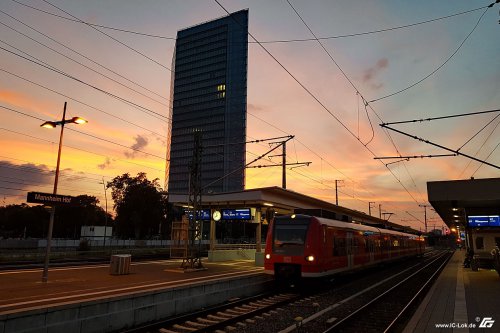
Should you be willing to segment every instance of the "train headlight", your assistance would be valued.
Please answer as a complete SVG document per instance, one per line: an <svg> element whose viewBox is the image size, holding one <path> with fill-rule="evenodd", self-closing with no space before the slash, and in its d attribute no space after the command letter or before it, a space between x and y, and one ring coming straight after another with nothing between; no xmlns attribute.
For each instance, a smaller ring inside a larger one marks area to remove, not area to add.
<svg viewBox="0 0 500 333"><path fill-rule="evenodd" d="M315 260L314 256L310 255L305 258L307 262L308 261L311 262Z"/></svg>
<svg viewBox="0 0 500 333"><path fill-rule="evenodd" d="M271 255L270 254L266 254L265 257L266 259L270 259L271 257Z"/></svg>

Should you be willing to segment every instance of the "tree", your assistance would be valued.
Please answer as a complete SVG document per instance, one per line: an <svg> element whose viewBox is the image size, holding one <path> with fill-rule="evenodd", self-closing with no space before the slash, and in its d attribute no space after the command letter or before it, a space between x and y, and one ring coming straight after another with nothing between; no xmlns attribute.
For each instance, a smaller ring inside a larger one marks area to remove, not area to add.
<svg viewBox="0 0 500 333"><path fill-rule="evenodd" d="M33 207L23 203L24 204L8 205L4 207L0 207L0 238L42 238L46 236L46 234L49 218L49 212L41 205L33 206Z"/></svg>
<svg viewBox="0 0 500 333"><path fill-rule="evenodd" d="M80 237L81 227L86 225L89 226L105 226L106 214L103 208L99 206L99 200L94 196L82 195L75 197L79 204L75 206L60 206L56 208L56 212L54 228L54 237L60 237L77 239ZM110 214L108 214L108 226L111 226L112 222L112 218Z"/></svg>
<svg viewBox="0 0 500 333"><path fill-rule="evenodd" d="M5 207L0 207L0 238L46 238L50 213L50 209L42 205L30 206L24 203L19 205L9 205ZM67 206L61 205L56 208L53 235L56 238L64 238L79 239L82 225L94 225L101 226L105 224L106 219L106 215L103 209L99 205L99 201L95 196L81 195L76 197L79 202L78 206ZM112 217L108 213L108 225L112 225Z"/></svg>
<svg viewBox="0 0 500 333"><path fill-rule="evenodd" d="M157 178L151 181L147 179L146 174L141 172L135 177L131 177L128 173L115 177L112 181L107 183L107 188L112 188L112 197L114 201L114 208L116 212L115 223L116 234L124 238L134 238L139 239L149 238L159 233L160 226L166 225L166 213L167 209L165 196L160 186Z"/></svg>

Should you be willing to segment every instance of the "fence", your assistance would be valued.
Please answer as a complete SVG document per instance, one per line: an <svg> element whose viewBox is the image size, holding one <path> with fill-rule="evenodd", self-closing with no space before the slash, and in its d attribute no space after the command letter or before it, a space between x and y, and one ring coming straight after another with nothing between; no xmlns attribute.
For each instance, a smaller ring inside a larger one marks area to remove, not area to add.
<svg viewBox="0 0 500 333"><path fill-rule="evenodd" d="M167 247L172 244L172 240L131 240L107 239L104 245L104 240L85 240L88 246L92 247L121 248L144 247ZM29 239L25 240L9 239L0 240L0 249L28 249L45 248L47 243L46 239ZM78 248L83 240L52 239L51 248L63 248L67 249L74 248ZM209 240L203 240L201 244L209 244Z"/></svg>

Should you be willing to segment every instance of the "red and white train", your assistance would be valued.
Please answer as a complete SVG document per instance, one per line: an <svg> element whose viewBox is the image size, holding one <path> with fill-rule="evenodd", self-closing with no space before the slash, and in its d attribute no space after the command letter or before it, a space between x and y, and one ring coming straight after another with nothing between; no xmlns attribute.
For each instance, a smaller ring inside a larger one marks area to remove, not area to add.
<svg viewBox="0 0 500 333"><path fill-rule="evenodd" d="M374 265L379 263L422 254L425 247L423 239L416 235L358 224L304 215L290 215L276 217L270 226L267 234L264 265L266 273L285 278L300 278L321 277Z"/></svg>

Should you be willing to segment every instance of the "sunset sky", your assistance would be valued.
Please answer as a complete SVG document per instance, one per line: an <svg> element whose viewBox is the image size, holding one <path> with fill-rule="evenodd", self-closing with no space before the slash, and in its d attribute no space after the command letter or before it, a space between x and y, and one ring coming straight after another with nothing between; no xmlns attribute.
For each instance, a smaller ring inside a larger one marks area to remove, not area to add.
<svg viewBox="0 0 500 333"><path fill-rule="evenodd" d="M493 1L401 1L371 0L307 1L219 0L229 12L249 8L249 31L261 44L249 37L247 140L296 135L287 145L288 163L311 161L311 166L288 169L287 189L335 203L335 180L339 180L339 205L368 213L369 202L375 202L372 214L378 215L379 203L383 212L393 213L389 221L423 230L424 212L420 205L427 204L426 181L500 177L498 169L461 157L420 158L384 165L398 160L375 160L374 157L435 155L449 152L391 131L384 132L378 124L500 109L500 45L499 4L486 8ZM0 204L24 203L27 191L52 192L59 131L39 127L44 120L61 120L64 102L68 102L67 117L82 116L90 122L85 125L66 125L58 193L72 195L85 194L97 196L104 207L104 183L123 173L146 172L149 179L157 178L164 184L166 142L172 58L177 30L227 15L215 1L49 0L2 0L0 6ZM393 125L397 129L453 149L493 164L500 165L500 117L497 112L466 117ZM275 167L246 170L246 189L281 185L281 168ZM247 144L247 162L269 149L267 144ZM435 212L428 210L429 226L441 228L442 223ZM277 156L254 164L280 163ZM320 39L322 45L315 40L308 28Z"/></svg>

